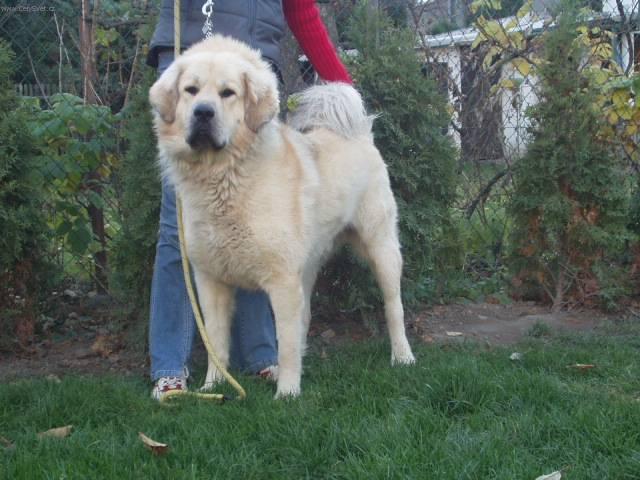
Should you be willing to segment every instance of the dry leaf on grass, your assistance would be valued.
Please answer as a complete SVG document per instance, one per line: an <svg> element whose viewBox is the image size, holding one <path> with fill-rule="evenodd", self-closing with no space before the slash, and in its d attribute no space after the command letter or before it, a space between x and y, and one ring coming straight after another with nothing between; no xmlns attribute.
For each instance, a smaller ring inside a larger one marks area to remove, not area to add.
<svg viewBox="0 0 640 480"><path fill-rule="evenodd" d="M0 436L0 445L7 449L11 449L14 448L14 444L9 440L6 438L2 436Z"/></svg>
<svg viewBox="0 0 640 480"><path fill-rule="evenodd" d="M139 438L148 449L155 455L163 455L167 453L169 448L167 444L161 443L154 440L148 437L143 433L139 431Z"/></svg>
<svg viewBox="0 0 640 480"><path fill-rule="evenodd" d="M54 374L50 374L45 377L47 381L48 381L59 384L61 383L61 379L56 375Z"/></svg>
<svg viewBox="0 0 640 480"><path fill-rule="evenodd" d="M63 427L53 428L48 430L37 434L38 438L63 438L68 437L72 430L73 425L68 425Z"/></svg>
<svg viewBox="0 0 640 480"><path fill-rule="evenodd" d="M589 370L595 368L595 365L591 364L582 364L576 363L578 364L571 365L568 367L580 370Z"/></svg>
<svg viewBox="0 0 640 480"><path fill-rule="evenodd" d="M336 335L335 331L331 329L328 329L323 332L319 335L325 340L329 340L335 337Z"/></svg>
<svg viewBox="0 0 640 480"><path fill-rule="evenodd" d="M550 474L543 475L536 478L536 480L561 480L561 471L557 471Z"/></svg>

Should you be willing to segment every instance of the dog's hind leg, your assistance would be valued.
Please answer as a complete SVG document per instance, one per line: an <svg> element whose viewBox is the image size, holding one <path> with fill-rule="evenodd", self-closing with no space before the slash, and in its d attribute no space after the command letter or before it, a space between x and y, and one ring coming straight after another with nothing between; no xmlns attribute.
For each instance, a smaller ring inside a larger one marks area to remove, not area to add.
<svg viewBox="0 0 640 480"><path fill-rule="evenodd" d="M320 262L318 261L313 261L305 266L305 270L303 276L303 294L304 304L302 316L302 330L301 334L302 342L302 354L304 355L306 351L307 339L311 318L311 299L316 278L318 273Z"/></svg>
<svg viewBox="0 0 640 480"><path fill-rule="evenodd" d="M234 306L234 292L232 288L215 280L208 274L196 271L195 276L199 300L208 337L215 353L225 370L229 363L230 337L230 330L232 313ZM203 389L208 389L223 380L223 376L210 357Z"/></svg>
<svg viewBox="0 0 640 480"><path fill-rule="evenodd" d="M383 295L386 321L390 338L392 352L391 359L392 364L413 364L415 360L406 336L404 321L404 312L401 297L401 285L402 259L397 231L397 215L395 202L387 181L378 183L377 187L367 192L359 210L355 224L356 237L351 239L357 250L361 252L374 272Z"/></svg>
<svg viewBox="0 0 640 480"><path fill-rule="evenodd" d="M280 277L265 288L269 295L274 313L278 345L278 359L279 371L277 385L276 398L294 397L300 394L300 382L302 370L302 360L303 344L302 340L303 322L302 318L304 307L304 295L302 281L297 276L293 275L284 279Z"/></svg>

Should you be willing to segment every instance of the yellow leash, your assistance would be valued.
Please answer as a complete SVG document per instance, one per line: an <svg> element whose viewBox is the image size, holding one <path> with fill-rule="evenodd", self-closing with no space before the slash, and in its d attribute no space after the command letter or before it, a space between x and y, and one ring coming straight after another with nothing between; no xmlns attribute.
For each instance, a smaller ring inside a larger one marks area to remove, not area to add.
<svg viewBox="0 0 640 480"><path fill-rule="evenodd" d="M246 399L246 393L244 389L224 367L215 353L208 337L202 316L191 279L190 266L184 234L184 230L182 210L182 202L176 192L176 201L179 241L183 273L189 297L196 321L197 326L209 357L230 385L235 389L238 394L236 398L240 400ZM221 394L214 394L184 391L182 390L170 390L162 396L161 403L180 396L189 396L201 399L218 401L222 403L228 398ZM174 0L174 59L180 55L180 0Z"/></svg>

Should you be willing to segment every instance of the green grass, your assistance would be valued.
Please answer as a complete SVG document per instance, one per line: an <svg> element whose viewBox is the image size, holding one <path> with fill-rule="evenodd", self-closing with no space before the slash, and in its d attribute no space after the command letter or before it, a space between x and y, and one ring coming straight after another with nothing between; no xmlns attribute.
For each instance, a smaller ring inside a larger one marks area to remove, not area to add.
<svg viewBox="0 0 640 480"><path fill-rule="evenodd" d="M14 448L0 448L0 479L150 478L157 479L200 478L275 479L304 478L531 479L563 468L563 479L640 479L640 338L636 330L620 334L531 340L512 349L491 349L478 345L416 346L417 366L390 369L388 345L380 342L333 347L325 361L312 353L307 360L301 399L285 401L273 401L274 387L254 379L240 378L250 394L246 402L229 402L222 406L187 399L174 407L161 407L148 398L150 386L140 379L69 377L59 384L44 380L26 380L0 385L0 434L14 442ZM168 454L156 457L145 450L136 435L140 431L171 446ZM73 423L75 431L66 439L37 439L36 432ZM582 372L567 366L577 363L593 363L597 368ZM514 349L523 353L521 362L508 360Z"/></svg>

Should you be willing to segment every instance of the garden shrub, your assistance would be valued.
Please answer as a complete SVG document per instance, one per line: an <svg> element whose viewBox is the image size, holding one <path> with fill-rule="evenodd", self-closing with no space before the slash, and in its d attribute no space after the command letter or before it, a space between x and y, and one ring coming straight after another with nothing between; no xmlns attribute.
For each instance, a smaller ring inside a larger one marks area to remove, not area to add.
<svg viewBox="0 0 640 480"><path fill-rule="evenodd" d="M435 82L423 74L421 63L415 49L415 34L408 29L393 26L389 18L374 15L371 10L361 6L355 9L348 35L350 44L357 52L350 62L349 68L370 113L379 115L374 124L375 141L389 168L392 187L400 212L400 235L404 259L403 291L405 303L410 307L443 294L448 269L460 262L460 250L450 211L456 192L455 161L456 152L451 140L445 134L449 120L445 97L439 92ZM318 281L319 293L326 301L348 309L367 308L379 304L380 295L371 275L355 268L360 262L351 255L343 252L326 267Z"/></svg>
<svg viewBox="0 0 640 480"><path fill-rule="evenodd" d="M153 131L150 106L147 99L149 88L155 77L155 72L149 71L142 82L133 90L130 104L124 114L121 128L127 147L119 171L121 195L122 224L113 245L112 270L112 287L117 296L137 313L146 318L157 237L161 191L159 170L157 163L156 137Z"/></svg>
<svg viewBox="0 0 640 480"><path fill-rule="evenodd" d="M513 173L514 191L509 210L514 222L510 263L515 274L514 281L518 295L550 300L556 310L569 303L590 303L610 297L612 290L607 288L616 269L607 263L607 258L622 247L627 234L625 226L627 207L623 165L613 150L598 139L604 118L596 107L597 90L583 71L587 54L579 42L574 41L578 35L579 18L574 10L568 9L559 17L557 28L547 33L544 45L544 60L539 69L540 101L532 110L531 142L525 155L516 165Z"/></svg>
<svg viewBox="0 0 640 480"><path fill-rule="evenodd" d="M45 234L46 220L43 208L43 179L39 172L33 138L28 127L28 113L15 93L12 81L14 55L5 42L0 40L0 233L0 329L0 348L10 348L16 338L23 345L29 342L34 331L40 297L46 289L47 282L51 277L50 265L47 261L48 246Z"/></svg>

